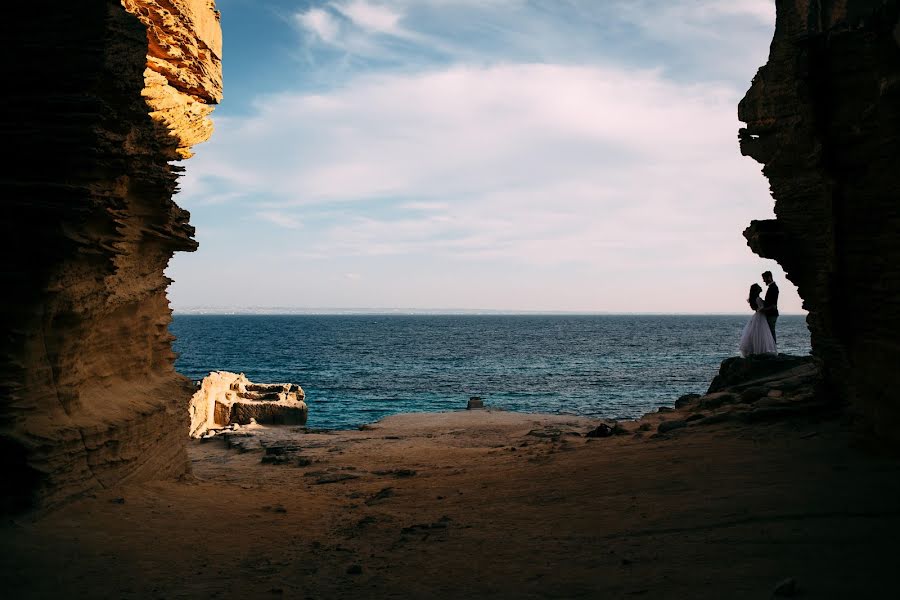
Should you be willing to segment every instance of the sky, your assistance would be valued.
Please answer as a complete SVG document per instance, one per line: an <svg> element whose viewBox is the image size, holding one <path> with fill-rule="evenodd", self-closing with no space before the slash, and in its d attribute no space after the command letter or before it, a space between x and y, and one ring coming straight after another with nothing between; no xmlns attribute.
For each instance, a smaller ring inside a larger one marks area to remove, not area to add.
<svg viewBox="0 0 900 600"><path fill-rule="evenodd" d="M767 54L774 26L773 0L218 0L223 32L224 99L213 115L216 130L211 140L196 147L175 200L191 212L200 250L176 255L166 273L175 280L168 292L175 312L200 308L388 309L683 313L745 313L748 287L768 268L780 285L782 313L802 313L799 296L776 263L753 256L740 232L754 219L773 218L773 203L758 164L739 154L737 104Z"/></svg>

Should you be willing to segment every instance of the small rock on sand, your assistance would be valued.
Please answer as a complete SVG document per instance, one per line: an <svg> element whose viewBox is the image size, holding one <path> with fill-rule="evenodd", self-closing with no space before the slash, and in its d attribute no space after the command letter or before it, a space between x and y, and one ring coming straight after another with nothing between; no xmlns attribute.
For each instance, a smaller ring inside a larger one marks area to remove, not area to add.
<svg viewBox="0 0 900 600"><path fill-rule="evenodd" d="M586 437L591 438L597 438L608 437L613 434L613 430L608 424L602 423L594 429L590 431L586 434Z"/></svg>

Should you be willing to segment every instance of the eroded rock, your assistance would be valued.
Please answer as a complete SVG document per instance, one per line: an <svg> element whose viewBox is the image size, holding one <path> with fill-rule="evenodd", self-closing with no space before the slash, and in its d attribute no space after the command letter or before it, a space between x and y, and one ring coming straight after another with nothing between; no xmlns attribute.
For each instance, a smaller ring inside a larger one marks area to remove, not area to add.
<svg viewBox="0 0 900 600"><path fill-rule="evenodd" d="M242 374L219 371L211 373L203 380L190 402L190 435L195 438L203 436L209 429L234 424L244 425L249 423L288 425L305 425L308 414L308 408L304 400L305 394L300 386L288 383L266 384L252 383Z"/></svg>
<svg viewBox="0 0 900 600"><path fill-rule="evenodd" d="M0 185L5 204L0 254L7 293L0 302L0 353L4 358L0 373L0 446L8 465L4 472L6 494L0 501L0 510L55 505L93 489L130 481L181 475L189 468L185 450L186 404L192 392L189 380L175 373L165 270L174 252L196 250L189 214L172 201L182 167L169 161L189 155L189 147L207 138L212 130L208 114L221 96L221 72L216 41L220 37L217 13L211 0L85 0L75 3L16 7L0 37L18 58L7 63L2 130L9 146L15 149L3 163Z"/></svg>
<svg viewBox="0 0 900 600"><path fill-rule="evenodd" d="M822 373L831 392L852 404L864 424L878 434L900 441L900 401L895 390L900 389L900 249L900 204L897 200L900 175L900 0L819 0L815 2L777 2L776 25L767 64L760 68L737 111L746 127L739 132L741 152L762 164L775 201L775 220L753 221L743 234L757 255L777 260L797 288L807 311L813 353L823 361Z"/></svg>

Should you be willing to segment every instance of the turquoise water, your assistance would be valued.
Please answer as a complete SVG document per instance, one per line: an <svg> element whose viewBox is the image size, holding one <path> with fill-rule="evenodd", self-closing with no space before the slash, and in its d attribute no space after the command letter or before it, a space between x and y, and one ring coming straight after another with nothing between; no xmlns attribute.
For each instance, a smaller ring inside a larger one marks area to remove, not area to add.
<svg viewBox="0 0 900 600"><path fill-rule="evenodd" d="M401 412L463 409L469 396L480 395L489 406L524 412L543 412L614 418L633 418L662 405L671 405L680 394L705 391L723 359L736 354L740 333L749 316L559 315L548 316L502 315L176 315L170 330L176 335L177 369L196 381L215 369L242 372L257 382L289 382L301 384L307 394L310 427L350 428ZM778 323L779 352L808 355L810 347L804 316L780 316Z"/></svg>

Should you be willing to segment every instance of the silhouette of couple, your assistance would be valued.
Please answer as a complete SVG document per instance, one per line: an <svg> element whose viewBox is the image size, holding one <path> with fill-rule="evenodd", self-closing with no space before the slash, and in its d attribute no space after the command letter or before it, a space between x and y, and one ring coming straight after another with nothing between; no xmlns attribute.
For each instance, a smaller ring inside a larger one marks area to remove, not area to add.
<svg viewBox="0 0 900 600"><path fill-rule="evenodd" d="M755 282L750 288L748 302L754 314L744 328L740 340L739 349L742 357L758 354L776 353L776 338L775 325L779 314L777 307L779 291L770 271L765 271L761 276L767 287L765 297L761 298L762 287Z"/></svg>

